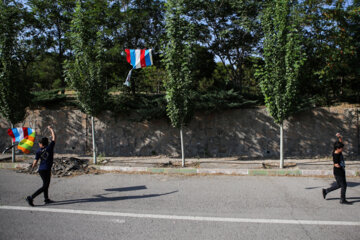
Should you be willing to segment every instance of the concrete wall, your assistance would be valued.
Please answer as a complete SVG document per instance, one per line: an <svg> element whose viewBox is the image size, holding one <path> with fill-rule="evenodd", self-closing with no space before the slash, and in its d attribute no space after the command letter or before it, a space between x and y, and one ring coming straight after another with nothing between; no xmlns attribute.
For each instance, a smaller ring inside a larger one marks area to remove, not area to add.
<svg viewBox="0 0 360 240"><path fill-rule="evenodd" d="M185 151L186 157L221 157L236 156L242 159L267 158L279 158L279 129L267 112L265 108L254 108L252 109L241 109L209 114L196 114L192 122L184 130ZM346 156L351 157L359 156L359 108L330 107L332 108L319 108L309 111L299 113L284 124L284 131L285 140L284 144L285 157L297 157L306 158L330 156L332 145L335 140L335 132L342 132L346 145ZM112 116L111 112L107 112L95 119L96 129L96 140L99 154L107 156L138 156L163 155L176 157L181 155L179 131L171 127L170 123L165 119L142 122L130 122L126 116ZM39 110L29 111L23 126L35 128L37 133L37 141L43 136L51 136L46 129L46 125L52 125L56 131L58 139L56 149L56 153L90 154L92 145L91 138L91 125L89 117L78 110ZM12 141L6 132L9 124L0 118L0 149L4 149Z"/></svg>

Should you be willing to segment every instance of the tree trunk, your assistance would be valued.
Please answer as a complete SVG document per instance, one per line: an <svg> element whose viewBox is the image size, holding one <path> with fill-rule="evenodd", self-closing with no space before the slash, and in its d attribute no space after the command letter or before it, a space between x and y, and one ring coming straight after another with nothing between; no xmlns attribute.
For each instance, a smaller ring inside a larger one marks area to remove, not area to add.
<svg viewBox="0 0 360 240"><path fill-rule="evenodd" d="M92 135L93 151L93 163L95 164L97 163L96 148L95 135L95 131L94 118L95 117L91 116L92 130Z"/></svg>
<svg viewBox="0 0 360 240"><path fill-rule="evenodd" d="M12 147L12 163L15 163L15 159L16 161L15 156L16 158L15 151L15 147ZM11 128L14 128L14 126L11 122ZM15 142L12 140L11 141L13 146Z"/></svg>
<svg viewBox="0 0 360 240"><path fill-rule="evenodd" d="M280 126L280 168L282 169L284 166L283 151L283 123L281 123Z"/></svg>
<svg viewBox="0 0 360 240"><path fill-rule="evenodd" d="M185 167L185 160L184 151L183 136L183 129L181 126L180 131L181 146L182 158L182 167Z"/></svg>

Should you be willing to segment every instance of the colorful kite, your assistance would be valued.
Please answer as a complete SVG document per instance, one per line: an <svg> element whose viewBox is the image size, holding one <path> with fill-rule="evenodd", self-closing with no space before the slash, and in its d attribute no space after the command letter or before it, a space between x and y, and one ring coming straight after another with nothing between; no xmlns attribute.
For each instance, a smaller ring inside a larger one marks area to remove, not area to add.
<svg viewBox="0 0 360 240"><path fill-rule="evenodd" d="M126 54L127 56L127 60L132 66L133 67L129 72L125 82L124 84L127 86L130 86L130 79L132 71L134 69L142 68L147 67L153 65L152 54L152 49L125 49Z"/></svg>
<svg viewBox="0 0 360 240"><path fill-rule="evenodd" d="M25 154L29 154L34 144L35 136L35 132L33 129L24 127L22 128L16 128L8 129L8 135L12 137L13 138L13 142L18 142L18 149L24 152Z"/></svg>

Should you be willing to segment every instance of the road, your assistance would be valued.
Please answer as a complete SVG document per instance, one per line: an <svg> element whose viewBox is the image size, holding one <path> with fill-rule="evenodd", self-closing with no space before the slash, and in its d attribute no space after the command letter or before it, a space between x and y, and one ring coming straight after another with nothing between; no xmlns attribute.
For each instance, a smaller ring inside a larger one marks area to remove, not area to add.
<svg viewBox="0 0 360 240"><path fill-rule="evenodd" d="M0 170L0 239L7 239L293 239L349 239L360 240L360 178L348 178L348 200L354 203L349 206L339 204L339 190L329 194L326 201L322 198L321 189L328 186L333 182L333 178L260 177L238 176L205 176L118 174L114 173L95 175L84 175L68 178L53 178L50 187L50 198L57 201L53 204L44 206L42 194L34 201L36 207L29 207L24 199L41 185L41 177L34 175L22 174L9 170Z"/></svg>

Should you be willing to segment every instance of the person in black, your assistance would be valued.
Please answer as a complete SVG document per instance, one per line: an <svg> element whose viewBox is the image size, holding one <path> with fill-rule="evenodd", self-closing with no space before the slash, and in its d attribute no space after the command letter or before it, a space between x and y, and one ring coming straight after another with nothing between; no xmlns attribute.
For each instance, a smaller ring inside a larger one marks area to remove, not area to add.
<svg viewBox="0 0 360 240"><path fill-rule="evenodd" d="M44 201L46 205L54 202L49 199L48 192L51 176L51 170L53 163L53 159L54 149L56 138L54 130L49 126L48 127L51 133L52 140L49 145L48 138L44 137L39 142L39 148L36 153L34 161L32 165L33 169L37 164L40 158L41 162L38 171L43 183L42 187L37 190L33 195L27 196L26 200L30 206L34 206L33 201L39 194L44 193Z"/></svg>
<svg viewBox="0 0 360 240"><path fill-rule="evenodd" d="M341 140L340 138L338 139L341 141L337 141L334 145L333 158L334 167L333 171L336 182L336 184L335 185L331 187L326 189L322 189L322 193L325 200L326 199L326 195L332 191L341 188L341 196L340 203L343 204L351 204L353 203L347 201L346 198L346 192L347 186L345 170L345 164L342 152L344 145Z"/></svg>

